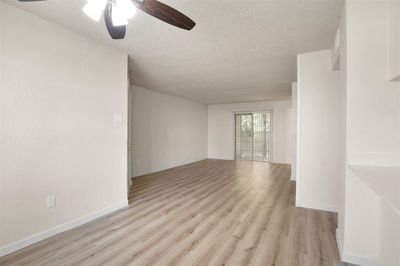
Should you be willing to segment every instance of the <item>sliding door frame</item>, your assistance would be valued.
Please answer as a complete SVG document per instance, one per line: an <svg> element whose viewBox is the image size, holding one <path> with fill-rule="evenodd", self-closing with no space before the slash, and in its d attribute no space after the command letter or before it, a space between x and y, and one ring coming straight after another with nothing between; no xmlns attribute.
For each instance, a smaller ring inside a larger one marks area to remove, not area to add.
<svg viewBox="0 0 400 266"><path fill-rule="evenodd" d="M233 119L233 140L234 146L233 144L234 149L233 154L233 160L236 160L236 153L237 149L236 138L236 129L237 131L236 124L236 115L248 115L256 113L266 113L270 112L271 113L270 122L270 130L269 135L270 141L269 145L270 151L270 158L269 162L273 162L273 138L274 124L273 126L274 120L274 108L272 107L261 108L255 109L246 109L246 111L241 110L235 111L234 110L232 115ZM256 161L254 159L254 154L252 154L252 161ZM254 127L253 123L252 122L252 127ZM264 162L266 161L261 161Z"/></svg>

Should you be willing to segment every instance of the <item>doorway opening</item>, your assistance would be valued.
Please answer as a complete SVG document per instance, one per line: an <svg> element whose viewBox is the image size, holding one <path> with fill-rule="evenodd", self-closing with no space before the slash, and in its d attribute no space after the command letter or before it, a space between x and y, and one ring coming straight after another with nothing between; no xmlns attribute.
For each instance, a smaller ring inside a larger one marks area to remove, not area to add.
<svg viewBox="0 0 400 266"><path fill-rule="evenodd" d="M268 111L263 111L240 113L235 113L235 160L261 161L272 161L272 110L266 110Z"/></svg>

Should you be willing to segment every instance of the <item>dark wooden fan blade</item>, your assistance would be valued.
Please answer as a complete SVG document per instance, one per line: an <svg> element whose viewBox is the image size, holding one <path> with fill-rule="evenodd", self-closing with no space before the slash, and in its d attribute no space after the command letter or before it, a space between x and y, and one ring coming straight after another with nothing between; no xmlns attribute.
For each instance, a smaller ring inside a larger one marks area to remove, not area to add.
<svg viewBox="0 0 400 266"><path fill-rule="evenodd" d="M111 4L107 4L107 6L104 11L104 15L106 27L108 31L108 32L112 39L124 39L126 32L126 25L118 26L113 26L111 15L112 10L112 6Z"/></svg>
<svg viewBox="0 0 400 266"><path fill-rule="evenodd" d="M140 0L135 2L137 6L137 8L143 11L148 14L174 26L187 30L191 30L196 24L195 22L185 15L171 7L158 1L154 0L144 0L142 3Z"/></svg>

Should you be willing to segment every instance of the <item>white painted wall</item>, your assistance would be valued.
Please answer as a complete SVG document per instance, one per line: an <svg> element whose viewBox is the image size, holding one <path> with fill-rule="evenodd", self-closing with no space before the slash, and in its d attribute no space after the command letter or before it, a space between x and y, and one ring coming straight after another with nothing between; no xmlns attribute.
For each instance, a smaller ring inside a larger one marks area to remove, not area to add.
<svg viewBox="0 0 400 266"><path fill-rule="evenodd" d="M272 101L268 102L258 102L240 103L226 104L208 105L208 158L233 160L235 151L234 112L247 111L266 110L266 108L273 108L273 162L291 164L292 149L290 128L291 130L291 101Z"/></svg>
<svg viewBox="0 0 400 266"><path fill-rule="evenodd" d="M133 106L132 110L133 114L132 130L133 138L133 176L142 175L189 163L207 158L207 106L187 100L146 89L138 87L133 87Z"/></svg>
<svg viewBox="0 0 400 266"><path fill-rule="evenodd" d="M298 80L297 84L298 92L298 153L297 162L298 166L296 202L297 206L334 211L338 210L338 201L339 179L341 164L341 150L344 142L341 123L341 96L339 88L340 84L340 73L336 71L331 71L331 54L329 50L298 55Z"/></svg>
<svg viewBox="0 0 400 266"><path fill-rule="evenodd" d="M292 107L291 128L291 146L292 144L291 153L292 153L291 158L291 180L296 180L297 172L297 126L298 128L297 121L297 103L298 99L297 94L297 83L292 83Z"/></svg>
<svg viewBox="0 0 400 266"><path fill-rule="evenodd" d="M389 44L389 19L390 1L348 1L347 6L347 116L347 139L348 164L373 164L383 166L400 166L400 83L388 81L387 72L389 61L387 57Z"/></svg>
<svg viewBox="0 0 400 266"><path fill-rule="evenodd" d="M347 98L347 164L367 166L372 165L382 167L400 167L400 83L388 81L388 72L391 66L391 55L390 50L395 46L393 37L391 33L390 14L396 1L345 1L345 11L342 18L346 25L346 41L341 49L345 54L345 64L343 64L343 55L341 51L341 62L342 82L346 86ZM348 262L365 265L377 265L378 261L383 265L397 265L400 261L399 255L400 248L399 235L399 219L393 212L389 212L387 206L381 203L384 201L367 186L360 181L360 177L347 167L345 183L340 190L345 190L345 205L339 212L338 239L342 244L342 255L344 260Z"/></svg>
<svg viewBox="0 0 400 266"><path fill-rule="evenodd" d="M389 80L393 80L400 81L400 1L396 0L392 0L389 7L389 24L390 22L389 31L389 51L388 55L389 65L389 77L388 75Z"/></svg>
<svg viewBox="0 0 400 266"><path fill-rule="evenodd" d="M400 217L399 213L394 212L385 202L381 200L380 205L378 217L379 217L378 240L378 259L381 265L400 265Z"/></svg>
<svg viewBox="0 0 400 266"><path fill-rule="evenodd" d="M341 131L342 137L344 141L341 144L342 152L341 158L340 169L341 171L338 177L339 185L338 195L339 199L338 206L339 204L338 213L338 226L336 234L337 240L340 244L338 249L342 249L344 240L345 205L346 184L347 158L347 152L346 145L347 138L346 134L347 130L346 128L347 120L347 28L346 19L347 13L346 4L344 4L342 9L340 22L338 27L340 32L339 45L339 55L338 55L340 63L339 62L340 76L340 87L337 89L340 91L342 100L341 111L342 111L341 118L342 129Z"/></svg>
<svg viewBox="0 0 400 266"><path fill-rule="evenodd" d="M349 165L347 169L346 178L346 198L344 236L341 253L344 261L359 265L400 265L400 168L356 165Z"/></svg>
<svg viewBox="0 0 400 266"><path fill-rule="evenodd" d="M7 252L86 221L127 204L127 125L126 121L127 107L127 55L123 52L116 50L1 2L1 103L1 177L0 208L1 212L0 239L1 253ZM46 199L48 195L56 195L56 208L46 209ZM123 123L114 123L114 113L123 114ZM32 238L24 239L35 234L39 234Z"/></svg>
<svg viewBox="0 0 400 266"><path fill-rule="evenodd" d="M345 229L344 231L345 235L343 245L342 258L347 262L359 265L374 265L374 259L377 255L377 248L379 220L379 197L374 193L372 189L362 182L358 176L354 173L352 169L348 167L346 173L346 196Z"/></svg>

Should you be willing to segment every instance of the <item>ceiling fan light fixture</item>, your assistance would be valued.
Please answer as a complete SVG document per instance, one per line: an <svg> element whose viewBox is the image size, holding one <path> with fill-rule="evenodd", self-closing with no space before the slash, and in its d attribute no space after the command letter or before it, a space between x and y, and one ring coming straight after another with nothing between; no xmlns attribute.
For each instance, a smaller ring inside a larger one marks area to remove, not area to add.
<svg viewBox="0 0 400 266"><path fill-rule="evenodd" d="M88 16L95 21L99 21L101 17L103 11L107 3L107 0L87 0L87 4L84 6L83 11Z"/></svg>
<svg viewBox="0 0 400 266"><path fill-rule="evenodd" d="M133 17L136 13L136 7L132 2L131 0L116 0L118 1L121 8L125 14L126 18L129 19Z"/></svg>
<svg viewBox="0 0 400 266"><path fill-rule="evenodd" d="M136 12L136 8L130 0L114 0L112 3L112 9L111 14L113 26L117 27L118 26L128 25L128 19L133 17L134 16Z"/></svg>

